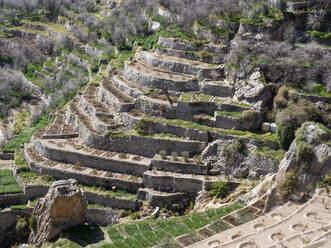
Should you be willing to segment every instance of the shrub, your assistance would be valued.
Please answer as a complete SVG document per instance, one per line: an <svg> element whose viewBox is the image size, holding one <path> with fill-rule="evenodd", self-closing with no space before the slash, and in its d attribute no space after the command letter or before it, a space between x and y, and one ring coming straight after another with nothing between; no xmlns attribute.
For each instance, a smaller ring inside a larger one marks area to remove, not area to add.
<svg viewBox="0 0 331 248"><path fill-rule="evenodd" d="M230 187L228 183L223 181L217 181L219 182L215 182L212 184L210 192L209 192L211 196L222 199L228 196L230 192Z"/></svg>
<svg viewBox="0 0 331 248"><path fill-rule="evenodd" d="M306 121L321 121L322 119L320 111L313 104L303 101L295 104L290 105L286 108L278 112L276 116L277 130L277 134L281 148L285 150L289 150L288 149L295 137L295 131Z"/></svg>
<svg viewBox="0 0 331 248"><path fill-rule="evenodd" d="M278 91L278 92L274 99L274 104L276 108L283 108L287 107L289 98L289 93L286 87L281 87Z"/></svg>
<svg viewBox="0 0 331 248"><path fill-rule="evenodd" d="M259 112L249 109L251 110L247 110L242 113L242 118L244 122L251 131L252 128L253 130L256 125L257 119L258 121Z"/></svg>
<svg viewBox="0 0 331 248"><path fill-rule="evenodd" d="M184 151L182 152L181 153L182 158L183 157L185 162L188 162L189 160L189 152L188 151Z"/></svg>
<svg viewBox="0 0 331 248"><path fill-rule="evenodd" d="M246 146L244 142L241 138L237 138L232 144L224 145L222 152L222 154L225 158L227 162L231 163L235 163L238 157L238 155L242 154L243 155L245 154Z"/></svg>
<svg viewBox="0 0 331 248"><path fill-rule="evenodd" d="M331 170L326 174L325 174L324 178L319 182L318 183L318 187L329 187L327 186L331 187Z"/></svg>
<svg viewBox="0 0 331 248"><path fill-rule="evenodd" d="M27 223L25 218L23 217L21 217L17 215L16 231L20 231L27 227Z"/></svg>
<svg viewBox="0 0 331 248"><path fill-rule="evenodd" d="M139 135L143 136L147 136L149 133L148 128L145 122L143 121L141 121L136 125L135 130Z"/></svg>
<svg viewBox="0 0 331 248"><path fill-rule="evenodd" d="M171 152L171 155L174 161L177 161L178 160L178 156L177 152Z"/></svg>
<svg viewBox="0 0 331 248"><path fill-rule="evenodd" d="M314 155L314 151L312 147L312 146L305 142L299 142L301 143L297 144L296 156L297 160L298 160L306 164L308 164L312 159Z"/></svg>
<svg viewBox="0 0 331 248"><path fill-rule="evenodd" d="M131 214L130 213L130 218L133 220L139 219L141 216L139 212L135 212Z"/></svg>
<svg viewBox="0 0 331 248"><path fill-rule="evenodd" d="M32 230L36 228L37 227L37 223L36 218L35 216L31 216L29 219L29 228Z"/></svg>
<svg viewBox="0 0 331 248"><path fill-rule="evenodd" d="M297 170L290 170L285 174L285 178L284 179L281 183L280 186L281 194L284 198L294 191L297 187L298 184L299 174Z"/></svg>
<svg viewBox="0 0 331 248"><path fill-rule="evenodd" d="M117 156L121 159L128 159L129 156L125 153L121 153Z"/></svg>
<svg viewBox="0 0 331 248"><path fill-rule="evenodd" d="M160 152L159 150L159 154L162 159L166 159L167 157L167 152L165 150L161 150Z"/></svg>

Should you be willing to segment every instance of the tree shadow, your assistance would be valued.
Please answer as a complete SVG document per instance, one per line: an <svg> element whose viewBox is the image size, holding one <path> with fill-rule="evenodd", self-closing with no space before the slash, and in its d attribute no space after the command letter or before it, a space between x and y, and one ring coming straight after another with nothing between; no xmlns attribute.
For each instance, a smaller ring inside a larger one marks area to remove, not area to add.
<svg viewBox="0 0 331 248"><path fill-rule="evenodd" d="M77 226L66 229L63 231L61 236L73 242L78 244L83 247L85 247L89 245L98 243L103 240L104 240L104 234L99 225L79 225Z"/></svg>

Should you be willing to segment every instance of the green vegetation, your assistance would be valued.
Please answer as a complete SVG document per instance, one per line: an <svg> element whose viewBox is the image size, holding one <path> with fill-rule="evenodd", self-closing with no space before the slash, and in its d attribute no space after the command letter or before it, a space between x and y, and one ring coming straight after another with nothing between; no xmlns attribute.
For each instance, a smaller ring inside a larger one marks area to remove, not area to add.
<svg viewBox="0 0 331 248"><path fill-rule="evenodd" d="M321 40L331 40L331 32L323 32L315 30L311 31L307 31L307 33Z"/></svg>
<svg viewBox="0 0 331 248"><path fill-rule="evenodd" d="M188 128L191 128L203 131L210 132L217 132L226 135L239 136L237 137L249 138L259 140L269 140L274 142L278 142L278 140L277 135L273 133L259 134L253 133L248 131L244 131L227 129L216 128L198 124L198 123L176 119L162 119L161 122L166 124L180 126Z"/></svg>
<svg viewBox="0 0 331 248"><path fill-rule="evenodd" d="M211 100L212 96L208 95L200 94L195 95L194 93L184 93L181 97L181 101L186 102L209 102Z"/></svg>
<svg viewBox="0 0 331 248"><path fill-rule="evenodd" d="M231 117L239 119L242 118L242 112L236 112L232 111L234 112L220 111L215 112L218 113L216 114L222 116L227 117Z"/></svg>
<svg viewBox="0 0 331 248"><path fill-rule="evenodd" d="M111 244L106 244L100 247L107 248L131 247L142 248L152 247L156 245L160 245L164 240L165 237L168 242L181 235L187 234L213 222L233 211L243 207L238 204L227 207L216 209L210 209L202 213L194 213L181 217L174 217L164 220L157 220L151 219L125 224L121 224L106 228L109 236L113 243Z"/></svg>
<svg viewBox="0 0 331 248"><path fill-rule="evenodd" d="M26 210L27 205L25 204L21 204L23 205L12 205L9 207L13 210Z"/></svg>
<svg viewBox="0 0 331 248"><path fill-rule="evenodd" d="M268 147L258 147L255 152L258 155L264 158L275 160L279 162L283 159L286 152L286 151L281 149L277 150L273 150Z"/></svg>
<svg viewBox="0 0 331 248"><path fill-rule="evenodd" d="M223 146L222 155L223 156L224 156L227 162L232 163L236 163L238 158L238 156L244 155L246 151L246 146L244 142L241 138L237 138L233 143L229 144Z"/></svg>
<svg viewBox="0 0 331 248"><path fill-rule="evenodd" d="M45 127L49 124L48 116L47 115L43 115L40 119L33 122L29 129L26 130L21 132L4 147L3 151L10 152L18 151L20 148L22 144L27 143L29 142L32 136L36 131Z"/></svg>
<svg viewBox="0 0 331 248"><path fill-rule="evenodd" d="M27 163L24 157L24 155L23 151L18 151L16 152L15 153L15 157L14 159L16 167L20 169L28 169Z"/></svg>
<svg viewBox="0 0 331 248"><path fill-rule="evenodd" d="M136 125L135 130L139 135L143 136L147 136L149 134L148 127L147 128L146 122L144 122L143 120L141 121Z"/></svg>
<svg viewBox="0 0 331 248"><path fill-rule="evenodd" d="M229 194L231 189L229 184L227 182L221 181L217 181L219 182L214 182L211 187L211 190L209 192L212 197L220 198L222 199L228 196Z"/></svg>
<svg viewBox="0 0 331 248"><path fill-rule="evenodd" d="M14 176L13 175L12 171L8 170L0 170L0 194L8 194L23 193L23 191L22 189L17 182Z"/></svg>
<svg viewBox="0 0 331 248"><path fill-rule="evenodd" d="M281 182L280 187L280 191L281 195L285 198L286 197L294 191L297 187L298 186L299 174L297 170L291 169L293 170L289 170L285 175L284 181L283 179Z"/></svg>
<svg viewBox="0 0 331 248"><path fill-rule="evenodd" d="M32 215L29 219L29 228L32 230L36 228L37 224L36 217Z"/></svg>
<svg viewBox="0 0 331 248"><path fill-rule="evenodd" d="M324 177L319 183L318 181L318 187L331 187L331 169Z"/></svg>
<svg viewBox="0 0 331 248"><path fill-rule="evenodd" d="M278 112L276 116L277 128L277 134L282 149L287 150L291 144L295 137L295 131L306 121L321 121L322 119L320 112L314 104L306 102L307 101L303 101L296 104L290 105L286 108Z"/></svg>
<svg viewBox="0 0 331 248"><path fill-rule="evenodd" d="M29 171L26 171L18 173L18 175L24 184L25 185L50 185L56 180L51 176L46 174L44 175L40 175L34 172Z"/></svg>
<svg viewBox="0 0 331 248"><path fill-rule="evenodd" d="M121 198L129 200L135 200L136 198L136 194L132 194L126 191L118 190L114 191L105 189L106 188L95 186L88 186L80 184L79 186L86 191L98 194L104 195L108 197L112 197Z"/></svg>
<svg viewBox="0 0 331 248"><path fill-rule="evenodd" d="M296 156L297 160L301 161L302 162L306 165L310 164L309 163L312 159L314 155L314 151L312 147L312 146L305 142L299 142L301 143L297 144Z"/></svg>
<svg viewBox="0 0 331 248"><path fill-rule="evenodd" d="M15 120L13 130L15 135L25 130L29 125L30 112L26 111L23 111L16 114L14 120Z"/></svg>

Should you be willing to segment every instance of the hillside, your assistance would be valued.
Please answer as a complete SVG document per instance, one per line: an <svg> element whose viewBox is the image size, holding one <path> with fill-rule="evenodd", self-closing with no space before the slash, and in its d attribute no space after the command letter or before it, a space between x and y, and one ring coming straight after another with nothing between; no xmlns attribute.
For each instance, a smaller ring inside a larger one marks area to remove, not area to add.
<svg viewBox="0 0 331 248"><path fill-rule="evenodd" d="M6 247L29 242L32 247L124 247L288 247L328 247L330 240L330 219L331 135L331 2L319 0L303 1L269 0L260 1L250 0L124 0L120 1L102 0L0 0L0 208L0 247ZM33 237L49 227L36 214L43 202L42 197L50 197L52 188L68 179L75 179L87 203L85 224L65 229L54 239L35 242Z"/></svg>

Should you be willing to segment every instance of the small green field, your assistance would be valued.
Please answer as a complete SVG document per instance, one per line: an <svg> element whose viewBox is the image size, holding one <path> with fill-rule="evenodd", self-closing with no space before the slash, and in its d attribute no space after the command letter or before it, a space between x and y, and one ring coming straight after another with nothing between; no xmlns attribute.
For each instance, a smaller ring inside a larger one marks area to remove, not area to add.
<svg viewBox="0 0 331 248"><path fill-rule="evenodd" d="M84 247L88 245L92 247L109 248L146 248L155 246L174 247L178 246L177 242L173 239L184 234L192 234L196 233L196 230L205 226L238 209L242 208L243 206L239 204L234 205L217 209L210 209L204 212L189 214L185 216L173 217L164 220L160 219L148 219L125 224L118 224L111 227L103 228L103 232L107 232L111 242L105 242L102 232L98 226L79 226L68 229L63 233L62 238L54 243L49 243L43 247ZM224 231L224 228L218 230ZM226 230L229 226L225 228Z"/></svg>
<svg viewBox="0 0 331 248"><path fill-rule="evenodd" d="M22 189L17 182L14 176L13 175L12 171L8 170L0 170L0 194L9 194L22 193L23 191Z"/></svg>

